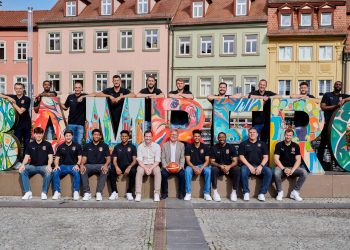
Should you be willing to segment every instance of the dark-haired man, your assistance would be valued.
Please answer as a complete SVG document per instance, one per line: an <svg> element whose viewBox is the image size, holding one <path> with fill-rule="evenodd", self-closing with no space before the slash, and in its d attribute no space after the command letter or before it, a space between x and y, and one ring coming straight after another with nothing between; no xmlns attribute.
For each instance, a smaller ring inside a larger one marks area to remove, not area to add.
<svg viewBox="0 0 350 250"><path fill-rule="evenodd" d="M92 132L92 136L93 140L89 143L84 146L83 151L83 155L81 164L80 168L82 184L83 184L83 190L84 194L83 201L87 201L91 199L91 195L88 178L92 175L99 175L99 179L97 184L96 195L96 201L102 201L102 193L104 188L111 159L108 145L101 141L102 136L102 132L98 129L94 129Z"/></svg>
<svg viewBox="0 0 350 250"><path fill-rule="evenodd" d="M51 175L52 169L51 165L53 161L53 149L50 142L43 140L44 135L44 131L41 127L34 128L34 140L28 144L25 152L25 156L21 165L19 168L20 178L21 176L22 185L24 193L23 200L27 200L32 198L32 193L30 187L29 177L33 175L38 174L42 175L43 179L42 187L41 192L41 199L46 200L49 186L51 179ZM28 163L30 159L30 165Z"/></svg>
<svg viewBox="0 0 350 250"><path fill-rule="evenodd" d="M73 141L74 134L72 130L66 130L64 133L65 142L58 146L55 157L55 167L53 170L53 180L54 194L52 198L53 200L57 200L61 197L60 184L60 178L68 174L73 175L73 200L79 200L80 180L80 167L82 155L82 149L81 145Z"/></svg>
<svg viewBox="0 0 350 250"><path fill-rule="evenodd" d="M126 197L129 201L133 200L132 190L135 185L135 179L137 171L136 164L137 166L137 152L136 148L129 140L130 136L129 131L123 129L120 133L121 139L121 143L117 144L114 148L112 154L113 160L113 164L110 169L109 173L111 189L112 192L108 200L114 200L118 198L118 191L116 183L117 181L117 177L123 174L129 176L129 178L127 190Z"/></svg>

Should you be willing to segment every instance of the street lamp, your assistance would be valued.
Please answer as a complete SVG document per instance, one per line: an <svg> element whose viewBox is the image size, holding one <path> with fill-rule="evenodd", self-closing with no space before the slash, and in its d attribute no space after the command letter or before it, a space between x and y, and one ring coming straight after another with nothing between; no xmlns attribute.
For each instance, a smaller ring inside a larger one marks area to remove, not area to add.
<svg viewBox="0 0 350 250"><path fill-rule="evenodd" d="M32 65L33 41L33 9L32 7L28 7L28 20L27 24L28 30L28 96L31 100L31 101L33 104L33 93L32 74ZM30 116L32 113L30 108L30 110ZM32 105L31 104L31 109L32 107Z"/></svg>

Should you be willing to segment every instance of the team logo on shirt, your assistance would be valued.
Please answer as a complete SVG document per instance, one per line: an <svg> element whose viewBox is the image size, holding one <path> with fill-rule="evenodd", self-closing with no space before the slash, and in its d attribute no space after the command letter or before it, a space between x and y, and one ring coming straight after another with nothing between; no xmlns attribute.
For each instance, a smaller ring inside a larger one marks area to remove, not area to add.
<svg viewBox="0 0 350 250"><path fill-rule="evenodd" d="M226 149L226 154L229 154L230 152L230 150L228 149Z"/></svg>
<svg viewBox="0 0 350 250"><path fill-rule="evenodd" d="M72 150L75 151L76 149L75 145L74 147L73 145Z"/></svg>
<svg viewBox="0 0 350 250"><path fill-rule="evenodd" d="M101 147L99 147L99 151L102 152L103 150L103 148Z"/></svg>
<svg viewBox="0 0 350 250"><path fill-rule="evenodd" d="M43 146L42 149L43 150L45 151L46 150L46 146Z"/></svg>
<svg viewBox="0 0 350 250"><path fill-rule="evenodd" d="M24 104L26 102L23 100L22 99L21 104Z"/></svg>
<svg viewBox="0 0 350 250"><path fill-rule="evenodd" d="M204 154L204 149L201 149L200 152L202 154Z"/></svg>
<svg viewBox="0 0 350 250"><path fill-rule="evenodd" d="M281 147L281 151L284 151L284 149L285 148Z"/></svg>
<svg viewBox="0 0 350 250"><path fill-rule="evenodd" d="M257 146L260 147L261 147L261 143L258 143Z"/></svg>
<svg viewBox="0 0 350 250"><path fill-rule="evenodd" d="M127 150L129 152L131 152L131 148L129 146Z"/></svg>
<svg viewBox="0 0 350 250"><path fill-rule="evenodd" d="M290 153L295 154L295 147L292 147L291 150L292 152Z"/></svg>

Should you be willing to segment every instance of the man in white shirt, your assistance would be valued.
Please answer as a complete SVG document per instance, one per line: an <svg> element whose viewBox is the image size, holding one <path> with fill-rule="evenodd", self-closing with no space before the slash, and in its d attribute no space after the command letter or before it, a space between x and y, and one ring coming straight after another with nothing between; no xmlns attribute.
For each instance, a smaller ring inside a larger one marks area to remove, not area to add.
<svg viewBox="0 0 350 250"><path fill-rule="evenodd" d="M136 180L136 196L135 201L141 201L142 179L144 174L148 175L153 174L154 176L154 201L158 202L160 199L161 175L159 164L161 160L161 150L160 146L152 141L152 136L153 136L151 131L147 130L144 134L144 142L140 144L137 150L137 160L139 165L137 169Z"/></svg>

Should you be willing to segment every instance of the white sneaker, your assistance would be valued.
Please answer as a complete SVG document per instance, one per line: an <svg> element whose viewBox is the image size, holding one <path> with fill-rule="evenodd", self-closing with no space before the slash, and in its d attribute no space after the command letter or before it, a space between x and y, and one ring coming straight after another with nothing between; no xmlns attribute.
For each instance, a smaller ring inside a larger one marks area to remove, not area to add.
<svg viewBox="0 0 350 250"><path fill-rule="evenodd" d="M265 201L265 195L263 194L259 194L258 196L258 200L261 201Z"/></svg>
<svg viewBox="0 0 350 250"><path fill-rule="evenodd" d="M185 201L190 201L191 199L191 193L186 193L186 194L184 198Z"/></svg>
<svg viewBox="0 0 350 250"><path fill-rule="evenodd" d="M295 200L298 201L302 201L303 200L300 196L298 191L294 190L293 190L290 195L290 198Z"/></svg>
<svg viewBox="0 0 350 250"><path fill-rule="evenodd" d="M230 200L235 202L236 200L237 202L237 195L236 190L232 190L230 197Z"/></svg>
<svg viewBox="0 0 350 250"><path fill-rule="evenodd" d="M91 198L91 193L84 193L83 200L84 201L89 201Z"/></svg>
<svg viewBox="0 0 350 250"><path fill-rule="evenodd" d="M243 196L243 200L245 201L249 201L250 199L249 193L245 193Z"/></svg>
<svg viewBox="0 0 350 250"><path fill-rule="evenodd" d="M41 194L41 200L47 200L47 194L43 192Z"/></svg>
<svg viewBox="0 0 350 250"><path fill-rule="evenodd" d="M27 200L32 199L32 193L33 192L29 191L27 192L23 195L22 200Z"/></svg>
<svg viewBox="0 0 350 250"><path fill-rule="evenodd" d="M282 191L278 192L278 193L276 197L277 202L278 201L282 201L283 199L283 195L284 195L283 191Z"/></svg>
<svg viewBox="0 0 350 250"><path fill-rule="evenodd" d="M52 195L52 200L57 200L61 197L61 193L57 191L55 191L53 197Z"/></svg>
<svg viewBox="0 0 350 250"><path fill-rule="evenodd" d="M211 194L204 194L204 199L207 201L212 201L212 199L210 195Z"/></svg>
<svg viewBox="0 0 350 250"><path fill-rule="evenodd" d="M159 202L160 201L160 197L158 193L154 193L154 202Z"/></svg>
<svg viewBox="0 0 350 250"><path fill-rule="evenodd" d="M213 197L214 201L219 202L221 201L221 199L220 195L217 190L214 190L213 193Z"/></svg>
<svg viewBox="0 0 350 250"><path fill-rule="evenodd" d="M96 201L102 201L102 194L99 192L97 192L96 195Z"/></svg>
<svg viewBox="0 0 350 250"><path fill-rule="evenodd" d="M134 200L132 193L127 193L126 196L127 200L130 201Z"/></svg>
<svg viewBox="0 0 350 250"><path fill-rule="evenodd" d="M136 202L140 202L141 200L141 194L137 193L135 199Z"/></svg>
<svg viewBox="0 0 350 250"><path fill-rule="evenodd" d="M113 191L109 198L109 200L114 200L118 199L118 192L117 194L114 190L114 193Z"/></svg>
<svg viewBox="0 0 350 250"><path fill-rule="evenodd" d="M73 199L74 201L78 201L80 197L79 192L78 191L74 191L73 195Z"/></svg>

